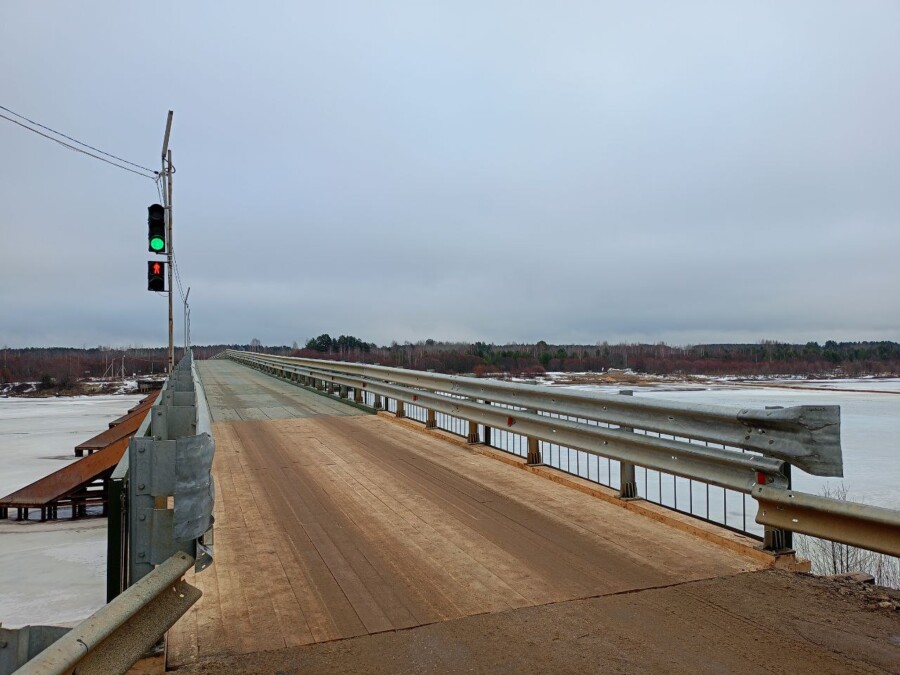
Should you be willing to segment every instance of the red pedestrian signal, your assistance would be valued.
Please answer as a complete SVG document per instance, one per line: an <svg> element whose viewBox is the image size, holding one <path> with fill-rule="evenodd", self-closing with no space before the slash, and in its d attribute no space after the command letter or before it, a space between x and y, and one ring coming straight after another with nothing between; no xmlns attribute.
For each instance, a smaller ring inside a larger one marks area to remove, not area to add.
<svg viewBox="0 0 900 675"><path fill-rule="evenodd" d="M153 261L148 261L148 291L165 292L165 281L164 277L165 271L165 262Z"/></svg>

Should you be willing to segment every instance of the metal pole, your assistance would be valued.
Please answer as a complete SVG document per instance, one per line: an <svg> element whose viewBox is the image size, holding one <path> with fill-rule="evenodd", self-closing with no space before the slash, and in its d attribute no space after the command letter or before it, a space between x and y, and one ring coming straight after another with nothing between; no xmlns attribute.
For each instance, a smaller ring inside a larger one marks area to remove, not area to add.
<svg viewBox="0 0 900 675"><path fill-rule="evenodd" d="M168 150L167 156L168 162L167 182L168 186L167 233L168 249L167 253L168 267L168 373L172 374L174 367L174 347L173 334L174 330L173 311L173 259L174 255L173 232L173 212L172 203L173 183L172 160L172 151Z"/></svg>
<svg viewBox="0 0 900 675"><path fill-rule="evenodd" d="M171 153L168 148L173 118L173 113L171 109L168 113L161 155L161 169L160 178L164 178L163 182L164 196L164 206L166 215L167 239L168 285L168 335L167 372L172 374L174 363L173 334L172 279L172 262L173 258L172 247L172 225L171 202L172 181L171 166Z"/></svg>
<svg viewBox="0 0 900 675"><path fill-rule="evenodd" d="M637 489L635 465L629 462L620 461L620 498L625 499L638 499ZM619 390L619 395L633 396L633 390ZM633 432L635 429L628 427L620 427L624 430Z"/></svg>

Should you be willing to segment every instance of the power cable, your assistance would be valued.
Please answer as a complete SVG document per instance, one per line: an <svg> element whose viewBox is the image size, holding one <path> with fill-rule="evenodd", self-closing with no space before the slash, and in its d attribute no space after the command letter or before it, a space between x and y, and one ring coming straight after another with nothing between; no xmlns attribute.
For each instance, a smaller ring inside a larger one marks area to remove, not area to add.
<svg viewBox="0 0 900 675"><path fill-rule="evenodd" d="M180 275L180 270L177 264L176 259L173 254L173 270L174 270L178 288L183 303L185 303L186 298L183 289L183 287Z"/></svg>
<svg viewBox="0 0 900 675"><path fill-rule="evenodd" d="M156 180L156 173L149 175L121 165L72 145L53 137L43 133L7 116L0 114L0 118L7 120L23 128L59 144L71 150L99 160L118 168L151 180Z"/></svg>
<svg viewBox="0 0 900 675"><path fill-rule="evenodd" d="M44 129L73 142L124 163L154 174L159 173L151 169L116 156L94 147L44 125L30 119L4 106L0 105L0 109L5 111L36 126Z"/></svg>

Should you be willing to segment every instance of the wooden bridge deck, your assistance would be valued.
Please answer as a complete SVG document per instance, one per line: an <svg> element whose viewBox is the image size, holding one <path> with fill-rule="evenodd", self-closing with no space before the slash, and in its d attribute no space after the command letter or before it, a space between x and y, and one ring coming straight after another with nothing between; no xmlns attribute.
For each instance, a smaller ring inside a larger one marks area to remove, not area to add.
<svg viewBox="0 0 900 675"><path fill-rule="evenodd" d="M169 633L168 664L176 668L244 655L393 631L469 617L733 575L758 568L753 560L450 442L282 382L226 360L199 363L213 416L217 451L213 468L216 486L215 565L189 580L204 591L201 600Z"/></svg>

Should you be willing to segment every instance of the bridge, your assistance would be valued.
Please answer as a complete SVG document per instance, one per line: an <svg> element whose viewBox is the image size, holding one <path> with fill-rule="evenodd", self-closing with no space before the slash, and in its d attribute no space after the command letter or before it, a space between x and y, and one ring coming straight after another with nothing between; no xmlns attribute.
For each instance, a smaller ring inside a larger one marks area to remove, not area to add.
<svg viewBox="0 0 900 675"><path fill-rule="evenodd" d="M356 365L233 353L194 365L198 410L207 402L215 446L214 561L184 572L205 546L189 548L191 555L161 587L184 575L183 585L203 593L168 632L165 666L179 672L584 672L896 672L900 657L900 620L864 586L811 577L790 548L788 524L805 531L888 552L900 550L897 512L828 503L789 490L790 465L833 472L840 456L835 411L818 408L733 412L708 406L676 407L628 398L554 393L550 402L540 388ZM174 560L168 548L135 573L138 508L132 504L128 523L132 571L109 595L148 583ZM132 461L129 494L150 499L159 514L176 491L153 493L135 478L140 465ZM169 390L168 431L174 430L179 393ZM717 433L730 447L716 450L695 441ZM761 504L755 520L734 505ZM146 425L136 437L158 438ZM195 421L185 434L202 430ZM746 452L762 445L769 453Z"/></svg>

